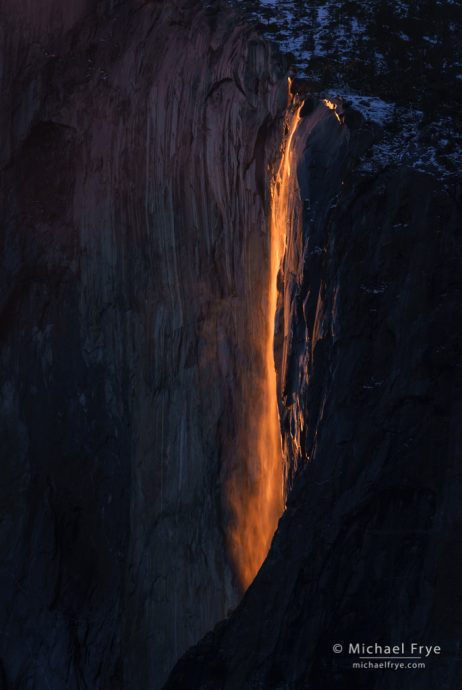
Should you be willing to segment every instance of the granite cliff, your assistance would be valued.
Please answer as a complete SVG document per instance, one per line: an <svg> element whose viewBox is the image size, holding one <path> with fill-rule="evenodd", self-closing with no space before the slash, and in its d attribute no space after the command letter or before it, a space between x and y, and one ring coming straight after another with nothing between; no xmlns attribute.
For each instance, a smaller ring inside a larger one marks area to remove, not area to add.
<svg viewBox="0 0 462 690"><path fill-rule="evenodd" d="M0 494L0 689L5 690L251 690L362 690L456 690L461 684L462 487L459 473L461 376L460 368L461 184L455 174L443 180L408 165L364 166L364 157L381 135L380 129L340 99L325 102L297 81L292 90L305 100L293 138L284 256L278 278L274 344L287 502L266 561L240 603L239 570L229 536L236 517L226 491L233 477L248 486L255 425L262 411L271 270L271 213L293 112L284 59L234 12L217 2L142 0L34 4L4 0L1 11L3 45L2 106L0 349L0 444L2 455ZM441 645L443 653L422 670L386 674L351 670L351 658L333 654L332 644L417 641Z"/></svg>
<svg viewBox="0 0 462 690"><path fill-rule="evenodd" d="M179 661L164 689L249 690L401 689L459 688L462 677L459 643L462 617L461 567L462 487L459 474L461 375L459 357L462 340L460 313L462 251L460 229L461 180L444 181L399 164L370 175L356 165L380 131L341 101L324 104L308 97L295 138L298 173L294 188L300 202L294 208L285 259L279 279L280 293L276 347L280 386L281 423L289 480L288 502L266 561L236 611ZM441 647L442 653L428 660L425 668L402 671L353 669L348 643L405 644L425 640ZM343 654L333 652L336 644L343 645Z"/></svg>
<svg viewBox="0 0 462 690"><path fill-rule="evenodd" d="M2 19L7 65L3 73L2 261L1 278L1 587L0 686L4 688L137 688L158 688L178 657L237 603L240 591L229 562L225 530L227 506L223 489L242 452L242 429L256 403L253 384L259 380L259 333L265 321L268 266L268 204L271 172L279 156L289 89L283 63L260 37L221 7L205 9L200 2L49 3L40 9L31 3L6 3Z"/></svg>

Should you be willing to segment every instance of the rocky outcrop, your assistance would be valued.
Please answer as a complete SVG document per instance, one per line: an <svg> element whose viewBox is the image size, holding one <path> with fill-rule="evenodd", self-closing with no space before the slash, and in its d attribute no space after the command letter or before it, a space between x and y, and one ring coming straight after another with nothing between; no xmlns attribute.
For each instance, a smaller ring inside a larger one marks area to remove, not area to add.
<svg viewBox="0 0 462 690"><path fill-rule="evenodd" d="M292 490L267 560L235 613L180 660L165 687L169 690L188 688L223 690L263 689L268 690L382 689L460 687L462 668L460 661L462 490L459 474L461 373L459 363L462 335L459 323L461 279L460 184L444 185L435 178L404 167L386 169L375 175L354 172L351 165L374 135L353 112L346 112L341 125L334 111L308 102L296 139L299 155L298 177L302 223L294 222L280 283L281 292L278 343L283 434ZM391 644L425 642L441 646L442 654L429 659L425 670L402 671L352 670L352 657L333 653L333 645L351 642Z"/></svg>
<svg viewBox="0 0 462 690"><path fill-rule="evenodd" d="M31 3L6 0L1 9L6 62L2 75L2 111L0 347L1 378L0 689L149 690L161 687L176 659L234 606L239 596L227 556L225 528L231 516L223 492L231 473L245 461L262 371L261 335L267 322L269 189L279 160L288 87L282 66L265 43L219 4L190 1L87 1ZM169 690L403 689L458 688L462 680L458 648L461 614L461 488L458 468L460 395L460 186L400 166L375 174L355 171L354 163L377 133L350 109L342 113L308 98L294 140L298 157L298 184L279 287L276 340L280 412L289 491L287 507L264 565L237 610L180 659L166 685ZM441 645L442 654L414 673L352 672L350 658L332 653L333 643L413 641Z"/></svg>
<svg viewBox="0 0 462 690"><path fill-rule="evenodd" d="M259 321L264 320L267 272L269 176L279 153L288 89L283 67L267 45L220 6L205 10L197 2L48 3L39 10L30 3L7 3L4 13L8 68L2 75L5 97L2 119L5 145L2 175L1 362L1 521L0 687L36 690L90 688L152 690L160 686L176 659L236 603L237 592L225 550L223 484L241 449L234 437L255 404L251 386Z"/></svg>

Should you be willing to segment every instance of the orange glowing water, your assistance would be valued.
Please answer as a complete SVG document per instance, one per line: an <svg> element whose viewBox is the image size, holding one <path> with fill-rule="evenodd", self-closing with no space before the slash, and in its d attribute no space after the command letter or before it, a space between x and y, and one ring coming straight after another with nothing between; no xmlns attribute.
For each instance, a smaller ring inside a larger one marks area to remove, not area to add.
<svg viewBox="0 0 462 690"><path fill-rule="evenodd" d="M323 102L326 107L333 111L337 119L340 123L342 123L342 119L337 111L338 107L336 103L328 99L323 99Z"/></svg>
<svg viewBox="0 0 462 690"><path fill-rule="evenodd" d="M284 486L281 438L277 397L277 386L274 356L274 330L278 296L277 277L284 254L290 212L289 205L291 185L292 140L300 119L301 106L295 110L291 107L287 116L287 130L283 155L271 189L270 247L270 262L266 303L265 322L260 342L262 351L263 374L258 386L258 399L251 413L254 419L248 423L246 448L248 457L244 459L246 467L232 478L226 489L233 518L228 534L231 557L242 591L248 588L266 557L279 519L284 509Z"/></svg>

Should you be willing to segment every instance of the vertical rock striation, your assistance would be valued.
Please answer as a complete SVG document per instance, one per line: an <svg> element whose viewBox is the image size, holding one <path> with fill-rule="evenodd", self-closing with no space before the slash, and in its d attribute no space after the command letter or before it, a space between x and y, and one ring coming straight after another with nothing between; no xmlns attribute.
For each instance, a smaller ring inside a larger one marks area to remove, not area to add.
<svg viewBox="0 0 462 690"><path fill-rule="evenodd" d="M36 689L159 688L175 660L236 603L236 589L226 556L224 528L228 509L221 488L245 451L242 426L257 401L251 377L259 377L256 347L265 317L268 270L268 177L277 160L288 90L283 68L266 44L222 8L203 10L198 2L66 3L49 2L41 15L32 3L5 4L4 23L9 64L2 76L6 96L2 114L5 147L2 173L1 290L1 521L0 688Z"/></svg>
<svg viewBox="0 0 462 690"><path fill-rule="evenodd" d="M444 185L433 177L404 167L390 168L374 176L352 172L354 160L372 140L375 132L350 110L338 119L334 111L308 101L295 140L299 153L298 177L302 223L295 218L281 277L277 345L280 377L282 429L291 489L287 506L266 561L237 610L178 662L165 689L250 690L401 689L403 684L416 690L460 687L462 667L460 658L462 491L459 475L461 375L459 361L462 336L459 319L462 252L460 229L461 185L456 180ZM418 641L442 646L442 654L427 661L427 669L402 672L352 670L350 656L333 654L334 643L405 644Z"/></svg>
<svg viewBox="0 0 462 690"><path fill-rule="evenodd" d="M269 47L217 3L206 9L193 0L45 2L40 8L27 0L2 4L2 38L5 49L2 89L0 355L2 480L0 484L0 689L159 689L176 659L236 603L237 590L227 558L225 528L234 517L223 490L251 455L251 436L265 365L261 343L268 324L269 235L268 227L271 175L278 167L288 84ZM237 610L179 661L165 688L208 690L339 688L402 690L403 676L351 671L349 660L332 655L333 642L439 643L444 654L407 678L413 689L460 688L461 553L462 498L458 464L460 441L460 186L399 166L371 175L352 172L355 157L372 141L375 132L350 110L341 115L309 100L293 141L298 153L298 190L279 286L276 338L281 421L290 495L267 560Z"/></svg>

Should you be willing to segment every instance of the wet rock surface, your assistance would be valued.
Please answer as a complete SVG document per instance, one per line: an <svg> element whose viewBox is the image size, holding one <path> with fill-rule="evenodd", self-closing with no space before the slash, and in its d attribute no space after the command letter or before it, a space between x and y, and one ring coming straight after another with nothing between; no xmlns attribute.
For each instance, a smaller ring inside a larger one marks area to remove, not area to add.
<svg viewBox="0 0 462 690"><path fill-rule="evenodd" d="M256 32L234 22L219 3L153 2L50 3L41 6L7 0L2 18L7 61L3 74L0 353L1 371L0 688L22 690L149 690L161 687L175 661L238 602L225 551L222 483L240 448L235 437L251 412L256 340L265 309L270 176L278 158L287 93L284 67ZM460 482L461 300L460 181L424 174L411 165L365 166L369 147L377 146L379 130L347 106L340 120L314 96L307 103L297 137L300 222L293 222L282 273L276 342L283 440L290 487L287 507L264 566L237 609L179 660L165 688L189 690L451 689L460 688L462 486ZM349 658L331 653L333 643L416 642L442 645L442 655L413 672L352 671Z"/></svg>
<svg viewBox="0 0 462 690"><path fill-rule="evenodd" d="M290 238L280 289L291 297L281 302L286 310L284 335L278 340L288 353L281 377L283 437L292 478L288 503L265 564L234 614L179 661L165 690L193 687L213 690L362 688L367 689L459 687L462 670L458 641L461 627L461 579L462 487L459 480L461 373L459 357L462 337L459 315L461 291L460 183L449 189L434 177L400 166L372 176L362 173L351 164L375 135L372 131L339 124L332 111L314 109L298 129L299 181L303 218L300 236ZM386 671L351 669L352 656L333 654L333 644L354 642L405 644L422 639L441 646L442 654L428 660L426 670Z"/></svg>

